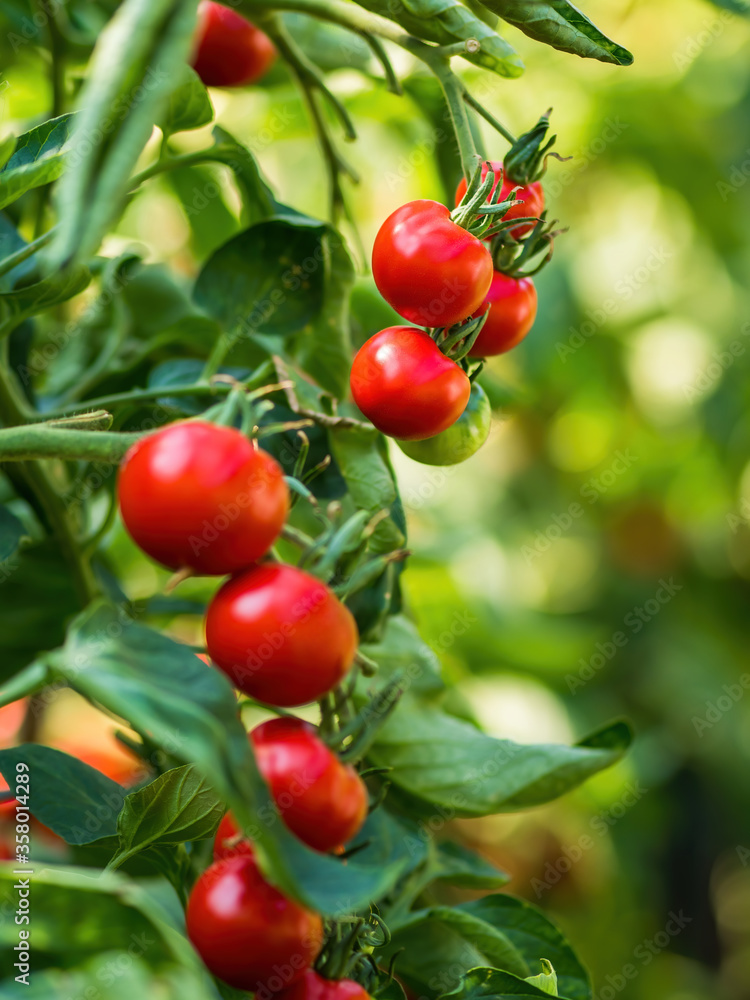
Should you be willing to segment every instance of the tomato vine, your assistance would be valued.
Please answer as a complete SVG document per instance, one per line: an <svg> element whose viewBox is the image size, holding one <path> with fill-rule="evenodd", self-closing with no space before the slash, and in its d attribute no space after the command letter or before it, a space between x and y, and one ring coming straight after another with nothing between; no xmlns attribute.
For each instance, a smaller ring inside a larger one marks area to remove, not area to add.
<svg viewBox="0 0 750 1000"><path fill-rule="evenodd" d="M28 22L50 77L50 117L0 144L0 553L3 591L19 596L18 638L2 669L0 706L27 699L22 743L0 751L5 808L30 810L34 834L55 838L49 857L15 841L0 880L9 889L17 866L30 866L42 941L31 963L46 995L63 996L69 969L81 994L98 978L96 960L141 933L157 942L128 965L126 990L203 1000L248 991L295 1000L399 1000L408 989L429 997L592 996L588 975L568 942L540 911L498 890L508 877L458 842L430 835L430 818L477 817L548 802L619 759L631 740L627 724L615 722L569 748L492 739L454 710L434 654L420 637L400 588L408 558L407 523L384 434L415 460L431 465L457 464L479 451L490 431L491 406L480 380L483 359L514 348L529 332L537 309L532 275L549 260L557 233L544 207L543 174L551 149L548 114L518 138L470 92L453 61L460 59L509 79L522 73L520 58L496 28L498 17L554 47L626 66L632 57L566 1L462 3L457 0L244 0L224 5L193 0L103 0L44 6L41 21L23 0L8 14L6 47L22 46ZM323 59L291 15L302 15L324 33L342 29L367 49L364 74L403 94L393 51L426 68L443 98L455 143L456 204L411 201L383 220L374 247L373 276L382 297L412 326L369 326L353 351L352 289L357 267L337 224L356 225L346 185L357 178L339 150L330 119L351 141L357 122L328 79ZM216 123L209 146L174 139L215 121L210 86L252 86L275 72L296 83L328 171L330 222L309 217L279 200L246 143ZM121 217L153 185L175 184L196 170L230 179L238 205L223 239L185 274L122 244ZM36 742L39 717L64 686L128 726L119 736L140 767L127 787L87 761ZM151 560L175 574L145 601L128 600L117 553L132 538L131 559ZM55 914L89 910L97 916L96 947L63 932ZM488 890L483 898L450 906L435 888L442 883ZM480 140L479 117L510 147L503 161L489 160ZM53 572L62 583L37 615L29 614L40 581ZM179 616L205 622L205 641L184 641ZM247 732L246 719L259 709L275 717Z"/></svg>

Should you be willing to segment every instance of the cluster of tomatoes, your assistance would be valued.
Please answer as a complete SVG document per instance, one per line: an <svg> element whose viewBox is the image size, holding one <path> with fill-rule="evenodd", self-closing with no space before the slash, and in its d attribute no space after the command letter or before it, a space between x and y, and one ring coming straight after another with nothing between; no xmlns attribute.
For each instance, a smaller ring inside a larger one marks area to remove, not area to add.
<svg viewBox="0 0 750 1000"><path fill-rule="evenodd" d="M514 253L541 225L545 199L541 183L529 178L518 184L509 173L507 161L482 164L481 182L491 168L493 177L487 196L490 201L511 203L503 214L503 237L483 238L461 225L445 205L429 200L410 201L389 216L379 230L373 247L372 268L377 287L390 306L414 326L390 326L371 337L356 354L350 380L355 403L377 428L396 439L403 451L426 464L454 464L477 451L489 433L490 409L486 396L470 376L469 361L502 354L519 344L533 327L537 309L537 294L532 279L514 270ZM467 195L467 181L461 180L456 193L457 209ZM523 217L524 221L515 226L508 223Z"/></svg>
<svg viewBox="0 0 750 1000"><path fill-rule="evenodd" d="M288 488L278 463L237 429L195 420L174 424L139 441L125 457L117 485L124 526L142 550L168 568L204 575L230 575L211 601L206 615L206 645L210 660L227 674L234 687L256 700L280 708L300 705L322 698L339 684L354 660L359 636L353 616L324 582L294 566L277 562L269 552L282 530L289 508ZM187 934L211 971L237 989L282 993L293 1000L332 1000L335 993L366 998L363 988L345 980L329 983L311 968L324 943L321 916L306 910L265 881L255 860L253 846L243 835L231 814L225 816L216 834L213 863L198 879L187 902ZM338 851L360 831L369 809L368 789L356 771L329 749L314 726L286 714L256 727L249 735L256 760L284 823L307 846L321 852Z"/></svg>

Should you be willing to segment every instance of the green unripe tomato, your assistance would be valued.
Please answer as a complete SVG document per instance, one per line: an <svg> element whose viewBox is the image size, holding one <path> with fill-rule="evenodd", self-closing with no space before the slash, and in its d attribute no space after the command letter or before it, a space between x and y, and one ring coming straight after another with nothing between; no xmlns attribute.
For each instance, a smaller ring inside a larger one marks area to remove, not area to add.
<svg viewBox="0 0 750 1000"><path fill-rule="evenodd" d="M476 453L488 438L491 422L491 408L488 398L481 386L474 382L471 387L470 397L464 412L454 424L439 434L423 440L411 441L395 440L399 447L407 456L421 463L436 466L447 466L461 463Z"/></svg>

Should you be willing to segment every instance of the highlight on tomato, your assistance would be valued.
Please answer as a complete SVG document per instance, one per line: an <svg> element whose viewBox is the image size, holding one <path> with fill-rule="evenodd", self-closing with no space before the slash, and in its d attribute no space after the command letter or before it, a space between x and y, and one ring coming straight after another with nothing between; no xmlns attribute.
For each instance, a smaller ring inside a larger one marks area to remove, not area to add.
<svg viewBox="0 0 750 1000"><path fill-rule="evenodd" d="M469 401L471 385L468 377L461 367L441 352L434 340L422 330L404 326L385 328L366 341L355 357L351 370L350 381L353 398L362 413L384 434L405 440L419 440L431 437L445 430L457 421Z"/></svg>
<svg viewBox="0 0 750 1000"><path fill-rule="evenodd" d="M481 303L489 288L492 277L492 263L489 251L484 243L452 220L448 207L434 201L423 199L406 203L390 215L381 226L374 243L372 258L373 277L381 294L397 313L413 323L426 327L449 327L470 317Z"/></svg>
<svg viewBox="0 0 750 1000"><path fill-rule="evenodd" d="M484 304L476 315L480 315L489 306L487 317L477 337L468 353L469 357L489 357L503 354L518 345L532 329L537 313L537 295L533 280L529 277L516 277L495 271L490 289Z"/></svg>
<svg viewBox="0 0 750 1000"><path fill-rule="evenodd" d="M279 535L289 510L289 494L281 468L272 457L254 445L238 430L201 421L186 421L173 424L140 440L127 452L120 471L118 491L122 519L128 532L141 549L158 562L174 570L187 568L198 574L223 575L243 569L265 554Z"/></svg>
<svg viewBox="0 0 750 1000"><path fill-rule="evenodd" d="M509 199L514 188L519 187L511 196L521 203L510 207L503 217L504 221L509 219L531 217L538 218L545 209L545 198L542 184L538 180L519 185L508 175L502 161L489 161L489 165L494 174L495 178L490 194L494 193L498 183L501 179L500 201ZM526 235L534 228L534 223L524 223L510 229L511 235L516 239ZM466 178L462 178L457 186L454 204L459 205L467 190ZM485 178L488 172L488 163L482 165L481 177Z"/></svg>
<svg viewBox="0 0 750 1000"><path fill-rule="evenodd" d="M397 439L396 443L407 456L420 463L435 466L448 466L458 464L466 460L478 451L486 441L490 431L492 415L491 407L485 391L475 381L471 386L471 394L465 410L456 422L448 429L433 437L417 441L406 441Z"/></svg>
<svg viewBox="0 0 750 1000"><path fill-rule="evenodd" d="M282 564L264 564L251 567L225 583L210 602L206 617L206 644L210 660L226 673L234 685L250 697L274 706L291 707L315 701L333 689L345 676L354 660L358 643L358 630L352 614L324 583L294 566Z"/></svg>
<svg viewBox="0 0 750 1000"><path fill-rule="evenodd" d="M246 854L217 860L203 872L194 885L186 908L186 924L188 937L210 971L231 986L241 990L256 991L264 989L276 992L302 976L315 960L323 941L322 917L288 898L264 879L252 856Z"/></svg>
<svg viewBox="0 0 750 1000"><path fill-rule="evenodd" d="M192 61L192 65L205 86L235 87L254 83L265 75L275 61L277 53L275 47L266 34L234 10L212 0L202 0L198 7L198 17Z"/></svg>

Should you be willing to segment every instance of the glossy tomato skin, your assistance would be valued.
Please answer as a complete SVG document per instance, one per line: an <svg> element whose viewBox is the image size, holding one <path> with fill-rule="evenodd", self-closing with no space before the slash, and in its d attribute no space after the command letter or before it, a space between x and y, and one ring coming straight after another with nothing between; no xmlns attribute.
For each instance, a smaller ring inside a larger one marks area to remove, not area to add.
<svg viewBox="0 0 750 1000"><path fill-rule="evenodd" d="M362 985L347 979L337 980L329 980L325 979L312 969L308 969L296 982L278 994L277 1000L370 1000L370 996Z"/></svg>
<svg viewBox="0 0 750 1000"><path fill-rule="evenodd" d="M232 814L228 812L222 819L217 829L214 842L213 857L215 861L240 855L244 855L254 858L255 854L251 843L248 839L241 835L241 831Z"/></svg>
<svg viewBox="0 0 750 1000"><path fill-rule="evenodd" d="M126 454L120 473L118 488L121 513L126 528L140 548L158 562L172 569L190 568L197 574L222 575L243 569L265 554L278 536L289 510L289 496L282 470L273 458L253 445L240 431L195 420L173 424L141 440Z"/></svg>
<svg viewBox="0 0 750 1000"><path fill-rule="evenodd" d="M406 440L419 440L433 436L451 426L460 416L469 400L470 381L460 367L442 353L428 334L411 327L389 327L372 336L361 348L355 357L350 376L350 384L354 400L364 415L383 433Z"/></svg>
<svg viewBox="0 0 750 1000"><path fill-rule="evenodd" d="M433 466L448 466L458 464L466 460L479 450L489 435L492 415L489 401L483 389L476 382L471 384L471 395L465 410L456 422L451 427L434 437L419 441L403 441L397 440L397 444L404 453L416 461Z"/></svg>
<svg viewBox="0 0 750 1000"><path fill-rule="evenodd" d="M520 199L523 203L510 208L503 218L508 219L527 217L539 218L545 207L545 197L541 181L535 181L523 186L514 194L515 199ZM514 181L504 175L503 163L499 161L491 161L491 166L495 175L495 179L491 194L495 191L498 178L503 174L503 180L501 188L501 200L508 198L514 187L518 186ZM525 235L534 228L534 223L527 223L512 228L510 232L516 238ZM457 187L455 203L458 205L466 193L467 187L466 180L462 178ZM483 163L482 172L482 178L486 178L487 166Z"/></svg>
<svg viewBox="0 0 750 1000"><path fill-rule="evenodd" d="M277 718L259 725L250 733L259 770L268 785L285 823L299 839L315 850L326 852L347 844L360 830L367 816L369 801L366 787L354 768L343 763L320 739L314 726L299 719Z"/></svg>
<svg viewBox="0 0 750 1000"><path fill-rule="evenodd" d="M266 882L252 858L240 855L214 862L197 880L188 901L186 919L188 937L211 972L235 988L252 991L264 988L277 991L297 980L316 958L323 941L323 928L320 916L303 908Z"/></svg>
<svg viewBox="0 0 750 1000"><path fill-rule="evenodd" d="M276 57L276 50L269 37L235 11L211 0L202 0L198 8L198 18L192 65L202 81L207 86L235 87L256 82L269 70Z"/></svg>
<svg viewBox="0 0 750 1000"><path fill-rule="evenodd" d="M450 219L449 208L431 200L417 200L403 205L389 216L382 225L375 239L372 259L373 277L380 292L389 304L405 319L424 327L448 327L468 318L478 307L491 284L492 264L486 245Z"/></svg>
<svg viewBox="0 0 750 1000"><path fill-rule="evenodd" d="M294 566L279 564L266 564L253 567L226 582L211 601L206 618L206 638L208 652L213 662L225 672L235 686L251 697L269 704L286 707L298 706L319 699L341 681L354 659L358 642L358 632L353 616L325 584Z"/></svg>
<svg viewBox="0 0 750 1000"><path fill-rule="evenodd" d="M532 328L537 312L537 293L531 278L515 278L496 272L485 304L477 315L489 304L490 308L487 318L469 353L469 357L489 357L504 353L516 346L523 340Z"/></svg>

